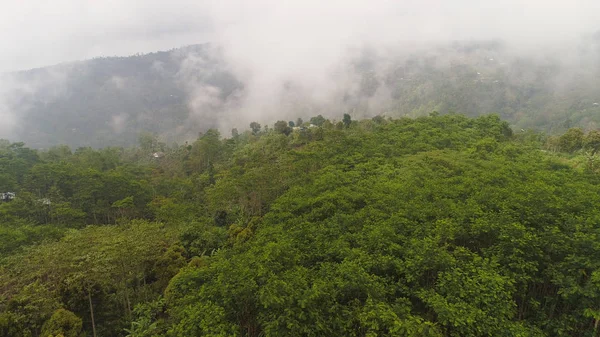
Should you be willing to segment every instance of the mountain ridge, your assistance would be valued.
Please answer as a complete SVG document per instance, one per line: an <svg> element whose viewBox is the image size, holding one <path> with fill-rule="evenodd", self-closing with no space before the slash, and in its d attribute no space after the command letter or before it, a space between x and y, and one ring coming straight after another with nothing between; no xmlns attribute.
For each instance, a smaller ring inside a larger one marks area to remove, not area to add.
<svg viewBox="0 0 600 337"><path fill-rule="evenodd" d="M326 74L335 88L326 93L315 92L298 78L278 78L268 87L257 86L228 60L223 50L208 44L198 44L169 50L123 57L102 57L13 73L5 77L0 88L0 105L8 111L8 122L0 130L0 138L24 141L36 149L65 143L73 148L82 147L129 146L136 144L140 132L154 133L167 143L192 140L209 128L218 128L225 134L235 127L246 127L250 122L271 123L278 119L295 120L298 116L306 119L321 114L331 119L348 112L356 118L367 118L377 115L393 117L426 115L433 111L442 113L457 112L472 116L496 112L514 127L560 134L570 127L594 129L600 124L600 57L600 43L595 39L590 39L574 52L581 62L574 66L552 55L541 57L523 57L513 55L511 50L500 41L458 42L416 51L388 53L366 49L348 53L349 61L338 66L336 75ZM251 102L248 96L261 91L268 102Z"/></svg>

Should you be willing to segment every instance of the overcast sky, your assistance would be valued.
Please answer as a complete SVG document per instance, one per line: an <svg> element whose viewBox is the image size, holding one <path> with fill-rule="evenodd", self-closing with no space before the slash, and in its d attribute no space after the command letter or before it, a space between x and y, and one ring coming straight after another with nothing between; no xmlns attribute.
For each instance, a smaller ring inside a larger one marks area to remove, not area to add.
<svg viewBox="0 0 600 337"><path fill-rule="evenodd" d="M209 41L220 43L231 48L232 57L241 57L248 53L260 55L265 48L272 48L282 53L313 53L316 49L332 55L340 52L339 46L347 44L391 44L436 40L502 38L531 47L551 41L566 41L580 34L593 32L600 29L600 0L422 0L418 1L352 0L258 0L254 1L232 0L171 0L167 1L85 0L1 0L0 5L0 71L23 69L100 56L129 55L139 52L149 52Z"/></svg>

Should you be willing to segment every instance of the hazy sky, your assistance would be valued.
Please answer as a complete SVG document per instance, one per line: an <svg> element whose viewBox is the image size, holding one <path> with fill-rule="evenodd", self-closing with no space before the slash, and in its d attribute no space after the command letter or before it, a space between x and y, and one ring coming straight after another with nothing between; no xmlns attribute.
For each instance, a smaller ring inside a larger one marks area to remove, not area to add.
<svg viewBox="0 0 600 337"><path fill-rule="evenodd" d="M246 58L251 62L272 62L261 58L266 48L296 60L299 54L310 58L317 50L323 58L338 57L343 45L398 45L402 43L441 40L496 38L507 39L533 48L548 41L566 41L580 34L600 30L600 0L421 0L417 1L353 0L258 0L254 1L232 0L177 0L161 1L153 0L137 1L115 0L1 0L0 5L0 71L9 71L101 56L124 55L168 49L188 44L212 41L228 46L231 58ZM272 66L289 67L288 62ZM312 64L303 62L304 67Z"/></svg>

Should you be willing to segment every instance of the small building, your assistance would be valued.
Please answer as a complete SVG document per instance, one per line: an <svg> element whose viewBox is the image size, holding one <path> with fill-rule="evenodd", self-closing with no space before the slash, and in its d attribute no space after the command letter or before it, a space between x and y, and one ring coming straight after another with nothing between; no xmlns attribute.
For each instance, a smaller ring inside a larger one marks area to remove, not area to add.
<svg viewBox="0 0 600 337"><path fill-rule="evenodd" d="M11 201L15 199L16 195L14 192L3 192L5 193L0 193L0 202L7 202Z"/></svg>
<svg viewBox="0 0 600 337"><path fill-rule="evenodd" d="M165 153L163 152L156 152L151 155L155 158L161 158L165 156Z"/></svg>
<svg viewBox="0 0 600 337"><path fill-rule="evenodd" d="M41 204L46 206L50 206L52 203L50 199L48 198L41 198L43 199L38 199L37 202Z"/></svg>

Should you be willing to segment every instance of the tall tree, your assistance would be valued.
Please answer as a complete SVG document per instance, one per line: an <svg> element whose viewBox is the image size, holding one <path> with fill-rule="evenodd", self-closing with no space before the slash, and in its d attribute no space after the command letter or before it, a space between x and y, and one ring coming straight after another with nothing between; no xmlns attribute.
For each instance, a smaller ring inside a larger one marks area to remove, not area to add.
<svg viewBox="0 0 600 337"><path fill-rule="evenodd" d="M252 122L251 124L250 122L250 127L252 131L252 133L256 135L257 134L259 133L261 129L261 125L260 124L256 122Z"/></svg>
<svg viewBox="0 0 600 337"><path fill-rule="evenodd" d="M287 122L283 121L279 121L274 124L274 128L275 132L286 135L286 136L290 134L292 132L292 128L289 126Z"/></svg>
<svg viewBox="0 0 600 337"><path fill-rule="evenodd" d="M346 114L343 115L343 120L342 120L346 128L349 128L350 124L351 124L352 120L350 115L346 113Z"/></svg>

